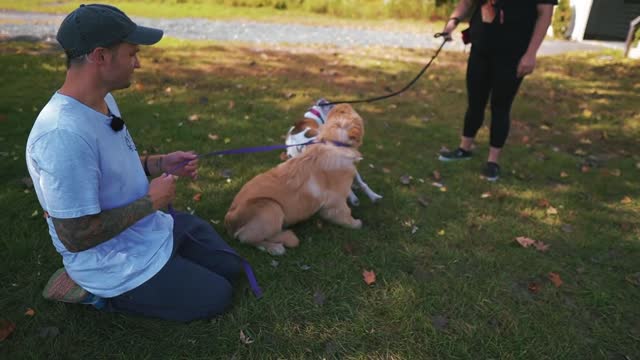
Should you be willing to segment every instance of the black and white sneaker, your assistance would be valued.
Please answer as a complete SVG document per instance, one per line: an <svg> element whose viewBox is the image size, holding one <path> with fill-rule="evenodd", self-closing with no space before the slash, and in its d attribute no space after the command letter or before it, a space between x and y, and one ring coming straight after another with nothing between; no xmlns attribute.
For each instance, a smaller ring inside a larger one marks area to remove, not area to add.
<svg viewBox="0 0 640 360"><path fill-rule="evenodd" d="M461 148L451 151L446 151L440 152L438 160L447 162L449 161L466 160L470 160L472 156L472 152L470 151L465 150Z"/></svg>
<svg viewBox="0 0 640 360"><path fill-rule="evenodd" d="M500 171L500 167L497 163L493 162L487 162L483 171L483 174L488 181L495 181L499 179Z"/></svg>

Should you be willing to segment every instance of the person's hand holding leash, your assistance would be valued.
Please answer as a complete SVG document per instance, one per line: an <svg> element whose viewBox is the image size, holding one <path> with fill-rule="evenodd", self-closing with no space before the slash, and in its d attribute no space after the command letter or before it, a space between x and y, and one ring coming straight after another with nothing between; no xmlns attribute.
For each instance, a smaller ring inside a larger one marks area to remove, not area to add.
<svg viewBox="0 0 640 360"><path fill-rule="evenodd" d="M198 158L197 155L193 152L176 151L165 155L163 159L163 167L164 171L170 171L174 175L193 178L193 180L197 179Z"/></svg>
<svg viewBox="0 0 640 360"><path fill-rule="evenodd" d="M525 53L519 62L517 70L517 77L520 78L527 75L531 74L534 70L536 63L536 58L535 54L532 55L528 53Z"/></svg>
<svg viewBox="0 0 640 360"><path fill-rule="evenodd" d="M456 17L451 17L447 22L442 32L441 33L444 38L445 41L451 41L453 40L452 35L453 32L461 20Z"/></svg>
<svg viewBox="0 0 640 360"><path fill-rule="evenodd" d="M152 180L149 185L149 190L148 194L153 204L154 211L165 208L175 199L176 184L177 176L171 175L165 173L158 177Z"/></svg>

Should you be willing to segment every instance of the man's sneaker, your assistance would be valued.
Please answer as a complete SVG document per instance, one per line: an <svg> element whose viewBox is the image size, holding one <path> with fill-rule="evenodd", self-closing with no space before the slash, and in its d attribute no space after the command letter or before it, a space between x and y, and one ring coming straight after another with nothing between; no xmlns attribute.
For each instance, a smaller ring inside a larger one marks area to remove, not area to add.
<svg viewBox="0 0 640 360"><path fill-rule="evenodd" d="M451 151L446 151L440 152L439 159L441 161L448 161L467 160L471 158L472 156L472 152L470 151L465 150L461 148Z"/></svg>
<svg viewBox="0 0 640 360"><path fill-rule="evenodd" d="M487 162L483 171L483 174L488 181L494 181L498 180L500 172L500 167L497 163L493 162Z"/></svg>

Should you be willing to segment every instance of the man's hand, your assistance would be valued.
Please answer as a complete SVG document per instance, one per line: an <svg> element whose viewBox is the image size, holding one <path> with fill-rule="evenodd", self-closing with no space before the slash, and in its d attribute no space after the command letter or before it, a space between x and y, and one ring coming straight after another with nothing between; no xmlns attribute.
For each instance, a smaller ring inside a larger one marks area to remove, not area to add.
<svg viewBox="0 0 640 360"><path fill-rule="evenodd" d="M162 167L165 172L171 171L173 175L184 177L189 177L195 180L197 177L198 159L196 154L192 152L177 151L163 156L163 160Z"/></svg>
<svg viewBox="0 0 640 360"><path fill-rule="evenodd" d="M520 59L519 64L517 70L517 77L520 78L527 75L531 74L534 70L536 63L536 58L535 54L532 55L528 53L524 53L526 54Z"/></svg>
<svg viewBox="0 0 640 360"><path fill-rule="evenodd" d="M152 180L149 185L149 190L148 195L152 202L153 208L154 210L158 210L166 207L175 199L176 181L177 177L172 175L163 174L159 177Z"/></svg>

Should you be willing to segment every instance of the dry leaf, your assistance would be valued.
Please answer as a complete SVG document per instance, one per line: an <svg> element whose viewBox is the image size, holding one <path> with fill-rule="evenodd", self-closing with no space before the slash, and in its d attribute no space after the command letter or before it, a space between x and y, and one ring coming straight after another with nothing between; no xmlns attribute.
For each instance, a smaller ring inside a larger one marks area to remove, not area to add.
<svg viewBox="0 0 640 360"><path fill-rule="evenodd" d="M569 174L564 171L563 170L560 174L560 177L565 178L569 176Z"/></svg>
<svg viewBox="0 0 640 360"><path fill-rule="evenodd" d="M193 114L189 116L188 120L192 122L200 120L199 119L199 115L197 114Z"/></svg>
<svg viewBox="0 0 640 360"><path fill-rule="evenodd" d="M581 166L581 172L586 173L590 171L590 167L587 165L585 164Z"/></svg>
<svg viewBox="0 0 640 360"><path fill-rule="evenodd" d="M382 168L383 173L390 173L391 171L391 170L385 167Z"/></svg>
<svg viewBox="0 0 640 360"><path fill-rule="evenodd" d="M535 249L541 252L545 252L549 250L550 245L545 244L541 241L536 241L534 244Z"/></svg>
<svg viewBox="0 0 640 360"><path fill-rule="evenodd" d="M481 198L487 198L491 197L491 193L490 192L486 192L481 194Z"/></svg>
<svg viewBox="0 0 640 360"><path fill-rule="evenodd" d="M255 341L252 339L247 335L246 336L242 330L240 330L240 340L243 344L247 345L252 343Z"/></svg>
<svg viewBox="0 0 640 360"><path fill-rule="evenodd" d="M313 302L317 305L323 305L326 299L326 297L322 292L318 290L313 295Z"/></svg>
<svg viewBox="0 0 640 360"><path fill-rule="evenodd" d="M540 291L540 284L539 284L535 282L532 282L528 284L528 289L531 293L536 294Z"/></svg>
<svg viewBox="0 0 640 360"><path fill-rule="evenodd" d="M364 281L367 285L372 285L376 280L376 275L374 271L363 270L363 273L362 273Z"/></svg>
<svg viewBox="0 0 640 360"><path fill-rule="evenodd" d="M445 231L444 229L440 229L437 233L440 237L441 236L445 235Z"/></svg>
<svg viewBox="0 0 640 360"><path fill-rule="evenodd" d="M444 186L442 187L441 188L440 186L439 191L444 192L448 191L446 190L448 189Z"/></svg>
<svg viewBox="0 0 640 360"><path fill-rule="evenodd" d="M26 316L31 316L31 317L35 315L35 310L31 308L27 308L26 312L23 314Z"/></svg>
<svg viewBox="0 0 640 360"><path fill-rule="evenodd" d="M230 100L228 105L228 109L230 110L234 108L235 106L235 102L232 100Z"/></svg>
<svg viewBox="0 0 640 360"><path fill-rule="evenodd" d="M441 179L441 175L439 171L438 170L434 170L433 173L433 177L436 181L440 181Z"/></svg>
<svg viewBox="0 0 640 360"><path fill-rule="evenodd" d="M535 240L525 237L517 237L516 240L521 246L526 248L534 244L535 244Z"/></svg>
<svg viewBox="0 0 640 360"><path fill-rule="evenodd" d="M225 138L224 141L225 144L227 144L231 142L231 139L229 138Z"/></svg>
<svg viewBox="0 0 640 360"><path fill-rule="evenodd" d="M547 215L557 215L558 213L557 209L551 206L549 206L546 211Z"/></svg>
<svg viewBox="0 0 640 360"><path fill-rule="evenodd" d="M194 195L193 198L194 201L199 201L201 200L201 196L202 194L200 193L198 193Z"/></svg>
<svg viewBox="0 0 640 360"><path fill-rule="evenodd" d="M541 199L539 200L538 201L538 207L546 208L550 206L550 202L546 199Z"/></svg>
<svg viewBox="0 0 640 360"><path fill-rule="evenodd" d="M584 109L582 115L586 118L590 118L592 115L593 114L592 111L588 109Z"/></svg>
<svg viewBox="0 0 640 360"><path fill-rule="evenodd" d="M613 169L608 172L613 176L617 177L621 176L621 170L619 169Z"/></svg>
<svg viewBox="0 0 640 360"><path fill-rule="evenodd" d="M633 201L632 200L629 196L625 196L620 202L623 204L629 204Z"/></svg>
<svg viewBox="0 0 640 360"><path fill-rule="evenodd" d="M16 327L15 323L12 322L7 320L1 319L0 320L0 341L4 340L12 334Z"/></svg>
<svg viewBox="0 0 640 360"><path fill-rule="evenodd" d="M423 206L424 207L428 207L429 203L429 199L424 196L420 196L417 200L419 204Z"/></svg>
<svg viewBox="0 0 640 360"><path fill-rule="evenodd" d="M561 278L559 274L553 272L549 272L548 275L549 280L557 287L559 287L563 284L563 280Z"/></svg>
<svg viewBox="0 0 640 360"><path fill-rule="evenodd" d="M215 134L213 134L209 133L208 136L209 139L214 140L214 141L219 139L219 135Z"/></svg>

